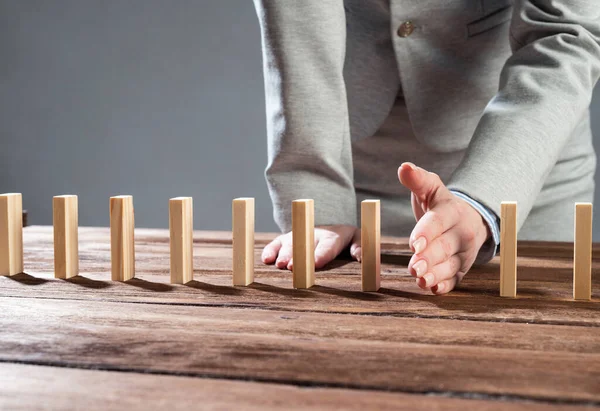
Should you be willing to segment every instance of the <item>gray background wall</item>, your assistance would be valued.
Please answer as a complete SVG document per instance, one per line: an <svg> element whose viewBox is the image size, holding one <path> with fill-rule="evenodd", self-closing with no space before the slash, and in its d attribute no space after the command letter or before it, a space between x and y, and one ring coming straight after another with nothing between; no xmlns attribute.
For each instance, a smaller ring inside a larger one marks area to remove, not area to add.
<svg viewBox="0 0 600 411"><path fill-rule="evenodd" d="M136 225L140 227L168 227L168 198L183 195L194 196L195 229L229 229L231 222L230 202L236 196L254 196L257 202L257 231L277 231L263 175L266 159L265 117L259 29L252 2L245 0L212 1L184 0L85 0L0 0L0 192L22 191L32 224L51 224L51 199L53 195L71 193L79 195L81 225L108 225L108 199L110 195L133 194L136 211ZM597 90L592 107L596 144L600 148L600 94ZM596 201L595 220L600 222L600 201ZM596 223L594 239L600 241L600 223Z"/></svg>

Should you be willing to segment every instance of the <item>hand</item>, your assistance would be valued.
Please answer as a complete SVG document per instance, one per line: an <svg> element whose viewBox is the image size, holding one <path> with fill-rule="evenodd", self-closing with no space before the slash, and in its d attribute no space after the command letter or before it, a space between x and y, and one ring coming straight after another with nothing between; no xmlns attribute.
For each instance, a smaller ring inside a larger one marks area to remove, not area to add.
<svg viewBox="0 0 600 411"><path fill-rule="evenodd" d="M450 292L462 279L473 264L481 247L491 234L489 228L478 211L467 202L457 197L449 191L438 176L410 163L403 163L398 171L399 179L404 186L411 190L412 209L417 222L411 234L409 244L414 253L408 265L411 274L416 277L418 286L424 289L430 289L435 295Z"/></svg>
<svg viewBox="0 0 600 411"><path fill-rule="evenodd" d="M314 236L315 242L315 268L319 269L336 258L349 244L350 246L350 252L353 258L360 261L361 257L361 247L360 230L354 226L344 225L336 225L332 226L326 226L316 227ZM292 233L290 232L278 237L265 247L262 254L262 261L266 264L275 264L277 268L293 270L293 260Z"/></svg>

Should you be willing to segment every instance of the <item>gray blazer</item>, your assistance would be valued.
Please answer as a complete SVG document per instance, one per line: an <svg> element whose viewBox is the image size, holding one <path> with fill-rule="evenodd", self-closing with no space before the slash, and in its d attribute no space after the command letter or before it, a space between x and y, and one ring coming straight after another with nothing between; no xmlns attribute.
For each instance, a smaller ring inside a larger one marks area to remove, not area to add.
<svg viewBox="0 0 600 411"><path fill-rule="evenodd" d="M572 220L565 225L548 224L548 218L567 218L574 201L592 201L596 158L591 142L588 111L593 89L600 75L600 8L597 0L344 0L254 0L262 35L269 157L266 176L274 206L276 220L282 231L291 230L290 201L299 198L315 198L315 224L357 224L357 202L366 197L385 198L393 215L394 202L410 209L409 195L400 188L394 171L402 161L418 159L418 165L437 171L449 188L464 192L499 215L501 201L519 202L518 224L533 238L561 240L572 236ZM382 230L388 234L407 235L408 224L385 223L382 209ZM399 124L394 143L386 142L383 130L391 124ZM408 215L406 210L397 212L393 219ZM401 139L411 140L411 144L400 144Z"/></svg>

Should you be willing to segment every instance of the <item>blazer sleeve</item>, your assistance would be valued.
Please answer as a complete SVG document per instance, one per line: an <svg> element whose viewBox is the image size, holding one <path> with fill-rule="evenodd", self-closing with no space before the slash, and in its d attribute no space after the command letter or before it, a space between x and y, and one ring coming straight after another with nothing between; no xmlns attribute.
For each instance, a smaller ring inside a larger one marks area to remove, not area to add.
<svg viewBox="0 0 600 411"><path fill-rule="evenodd" d="M466 193L500 215L500 202L505 201L517 201L519 205L518 228L522 227L546 178L556 162L563 147L577 126L588 114L594 87L600 75L600 8L597 0L515 0L510 30L512 54L503 67L498 92L485 109L463 161L449 182L449 188Z"/></svg>
<svg viewBox="0 0 600 411"><path fill-rule="evenodd" d="M265 174L273 205L275 221L283 232L291 230L291 202L296 199L311 198L315 200L315 225L345 224L356 225L356 206L346 93L343 72L346 44L346 26L343 0L307 0L300 1L254 0L261 31L267 120L268 162Z"/></svg>

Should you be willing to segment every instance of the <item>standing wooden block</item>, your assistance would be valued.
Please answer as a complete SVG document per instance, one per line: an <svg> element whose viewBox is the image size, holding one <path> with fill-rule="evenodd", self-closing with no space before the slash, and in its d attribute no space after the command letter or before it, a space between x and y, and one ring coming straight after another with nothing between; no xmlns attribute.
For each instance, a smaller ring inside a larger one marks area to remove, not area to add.
<svg viewBox="0 0 600 411"><path fill-rule="evenodd" d="M574 289L573 298L576 300L591 300L591 275L592 253L592 215L593 207L591 203L575 203L574 245L574 258L573 285Z"/></svg>
<svg viewBox="0 0 600 411"><path fill-rule="evenodd" d="M303 200L296 200L292 202L292 225L293 237L292 241L293 245L293 287L299 289L312 287L315 283L314 238L314 201L309 199Z"/></svg>
<svg viewBox="0 0 600 411"><path fill-rule="evenodd" d="M23 272L23 242L22 237L23 225L22 202L22 195L19 193L9 193L0 195L0 275L7 276L17 274Z"/></svg>
<svg viewBox="0 0 600 411"><path fill-rule="evenodd" d="M169 221L170 233L170 254L171 284L184 284L193 280L193 201L191 197L178 197L169 200L170 217Z"/></svg>
<svg viewBox="0 0 600 411"><path fill-rule="evenodd" d="M378 291L380 287L380 263L381 259L380 246L380 200L364 200L361 204L361 238L362 260L362 291Z"/></svg>
<svg viewBox="0 0 600 411"><path fill-rule="evenodd" d="M517 202L501 202L501 224L500 247L500 296L505 297L516 297L517 265Z"/></svg>
<svg viewBox="0 0 600 411"><path fill-rule="evenodd" d="M134 278L135 268L134 229L134 215L133 200L132 196L127 195L123 196L110 197L110 216L111 238L111 276L113 281L125 281Z"/></svg>
<svg viewBox="0 0 600 411"><path fill-rule="evenodd" d="M65 195L63 196L54 196L53 201L54 248L55 270L55 278L67 279L79 275L78 236L78 197L74 195Z"/></svg>
<svg viewBox="0 0 600 411"><path fill-rule="evenodd" d="M246 286L250 284L254 281L254 240L255 218L255 202L254 198L239 198L233 200L232 207L232 230L233 238L232 242L233 250L233 286Z"/></svg>

